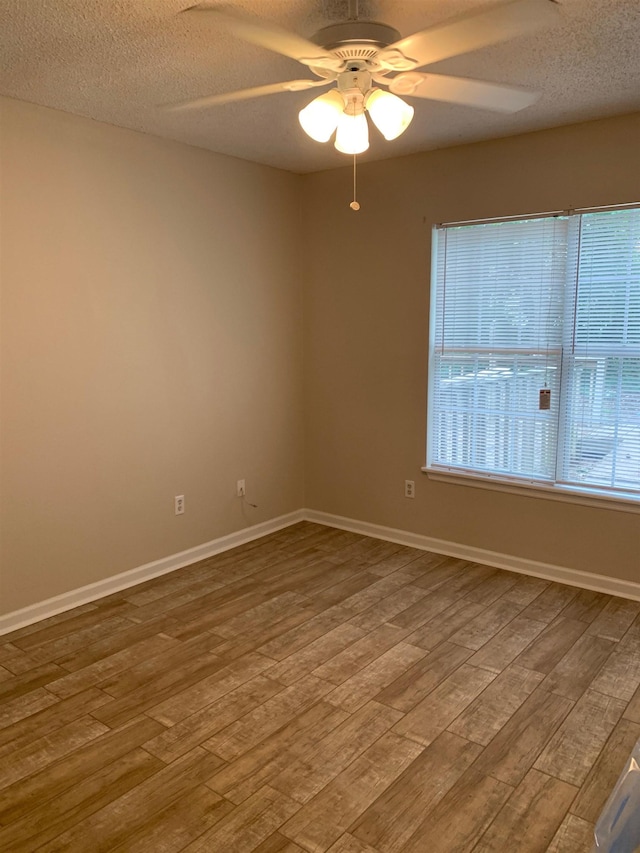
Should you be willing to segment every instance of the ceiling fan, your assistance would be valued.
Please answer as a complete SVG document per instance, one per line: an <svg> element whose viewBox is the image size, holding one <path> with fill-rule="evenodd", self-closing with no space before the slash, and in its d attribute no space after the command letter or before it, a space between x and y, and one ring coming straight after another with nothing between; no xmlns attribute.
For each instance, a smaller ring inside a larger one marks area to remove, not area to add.
<svg viewBox="0 0 640 853"><path fill-rule="evenodd" d="M559 11L555 0L515 0L437 25L403 38L393 27L379 22L358 20L358 0L349 0L350 20L322 28L309 40L266 21L233 13L227 5L196 5L182 14L206 16L216 25L244 40L296 60L310 69L317 79L298 79L184 101L167 107L177 111L193 110L288 91L299 91L319 86L337 85L316 98L298 114L304 132L319 142L327 142L336 131L335 147L344 154L359 154L369 147L366 111L387 141L393 139L405 131L413 117L414 109L399 96L423 98L503 112L513 112L527 107L537 99L537 94L521 88L471 79L418 71L422 67L536 30L554 22Z"/></svg>

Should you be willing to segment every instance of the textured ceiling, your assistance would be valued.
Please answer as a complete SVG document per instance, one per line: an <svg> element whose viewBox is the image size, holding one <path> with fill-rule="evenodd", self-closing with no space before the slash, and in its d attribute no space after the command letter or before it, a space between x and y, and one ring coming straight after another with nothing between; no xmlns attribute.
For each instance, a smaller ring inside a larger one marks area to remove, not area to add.
<svg viewBox="0 0 640 853"><path fill-rule="evenodd" d="M194 0L0 0L0 94L37 103L292 171L305 172L345 165L349 161L329 144L323 145L306 138L297 121L297 112L315 96L315 92L288 93L187 113L164 113L158 105L225 91L313 75L302 65L218 31L206 15L180 15ZM562 0L560 22L552 29L431 65L428 70L529 87L542 93L538 102L522 112L507 116L464 107L414 99L415 119L405 135L390 143L371 132L371 147L362 160L374 160L470 141L490 138L640 110L640 0ZM384 21L407 35L448 18L486 7L485 0L360 0L360 18ZM308 37L321 27L348 18L349 0L244 0L225 4L237 10L262 17Z"/></svg>

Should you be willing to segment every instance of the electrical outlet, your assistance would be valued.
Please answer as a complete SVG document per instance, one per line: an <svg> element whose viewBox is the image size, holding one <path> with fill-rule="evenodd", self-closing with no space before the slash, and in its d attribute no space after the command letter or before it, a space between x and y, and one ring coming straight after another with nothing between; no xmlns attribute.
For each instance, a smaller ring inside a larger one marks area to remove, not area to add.
<svg viewBox="0 0 640 853"><path fill-rule="evenodd" d="M241 479L237 481L237 497L244 497L246 493L245 479Z"/></svg>
<svg viewBox="0 0 640 853"><path fill-rule="evenodd" d="M405 489L404 494L405 498L415 498L415 481L411 480L405 480Z"/></svg>
<svg viewBox="0 0 640 853"><path fill-rule="evenodd" d="M185 510L185 500L184 495L175 496L174 501L175 515L184 514Z"/></svg>

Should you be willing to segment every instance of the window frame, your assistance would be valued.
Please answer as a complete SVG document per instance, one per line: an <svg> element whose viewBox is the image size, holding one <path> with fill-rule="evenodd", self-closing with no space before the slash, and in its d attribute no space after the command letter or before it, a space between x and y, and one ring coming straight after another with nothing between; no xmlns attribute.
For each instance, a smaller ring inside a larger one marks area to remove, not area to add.
<svg viewBox="0 0 640 853"><path fill-rule="evenodd" d="M520 221L540 218L636 209L640 210L640 202L630 202L624 204L562 210L531 214L521 214L502 217L441 223L432 226L430 277L427 384L426 463L420 470L434 481L520 495L635 513L640 513L640 494L624 490L562 482L558 480L558 466L565 451L565 434L570 429L560 410L558 416L556 443L556 478L551 483L515 475L487 472L433 463L432 447L434 410L436 327L436 317L438 260L437 243L434 238L438 231L448 227ZM561 377L565 378L567 353L560 353ZM606 348L606 354L610 357L614 356L615 345ZM564 409L564 397L559 404Z"/></svg>

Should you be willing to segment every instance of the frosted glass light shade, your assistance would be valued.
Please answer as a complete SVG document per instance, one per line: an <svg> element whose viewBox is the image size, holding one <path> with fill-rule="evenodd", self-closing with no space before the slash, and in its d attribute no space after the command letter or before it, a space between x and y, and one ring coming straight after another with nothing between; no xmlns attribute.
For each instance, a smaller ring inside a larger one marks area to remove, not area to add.
<svg viewBox="0 0 640 853"><path fill-rule="evenodd" d="M338 123L335 144L335 148L339 151L346 154L358 154L367 150L369 146L368 126L366 116L362 113L355 115L350 115L343 113L340 118Z"/></svg>
<svg viewBox="0 0 640 853"><path fill-rule="evenodd" d="M366 107L370 114L372 120L385 139L390 140L394 139L401 135L409 125L414 115L414 109L402 99L391 93L376 88L369 96L366 103Z"/></svg>
<svg viewBox="0 0 640 853"><path fill-rule="evenodd" d="M312 100L299 114L299 121L304 131L313 139L319 142L327 142L335 130L337 126L344 109L344 100L341 94L334 88Z"/></svg>

